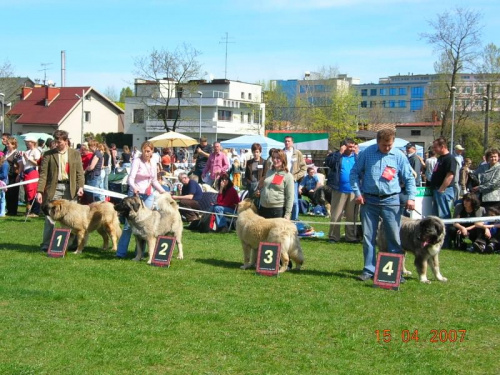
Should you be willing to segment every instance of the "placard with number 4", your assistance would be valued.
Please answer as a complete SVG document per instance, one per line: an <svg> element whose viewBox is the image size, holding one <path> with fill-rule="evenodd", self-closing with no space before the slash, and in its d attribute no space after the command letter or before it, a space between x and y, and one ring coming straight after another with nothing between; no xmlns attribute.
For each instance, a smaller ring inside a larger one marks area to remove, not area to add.
<svg viewBox="0 0 500 375"><path fill-rule="evenodd" d="M378 255L374 277L374 286L387 289L399 290L403 260L404 260L404 255L400 254L388 253L379 253Z"/></svg>

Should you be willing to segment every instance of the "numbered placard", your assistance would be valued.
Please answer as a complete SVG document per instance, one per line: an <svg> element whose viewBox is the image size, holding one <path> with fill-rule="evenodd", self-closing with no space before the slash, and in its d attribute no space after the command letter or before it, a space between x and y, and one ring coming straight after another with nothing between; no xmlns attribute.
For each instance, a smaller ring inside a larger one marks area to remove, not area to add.
<svg viewBox="0 0 500 375"><path fill-rule="evenodd" d="M257 260L256 271L259 274L269 276L277 276L279 272L280 253L280 249L281 245L278 243L273 243L261 242L259 245Z"/></svg>
<svg viewBox="0 0 500 375"><path fill-rule="evenodd" d="M64 257L67 249L68 243L70 237L71 231L70 229L56 228L53 231L47 254L49 257L53 257L57 258Z"/></svg>
<svg viewBox="0 0 500 375"><path fill-rule="evenodd" d="M403 260L404 260L404 255L400 254L388 253L379 253L378 255L374 277L374 286L387 289L399 290Z"/></svg>
<svg viewBox="0 0 500 375"><path fill-rule="evenodd" d="M157 239L156 245L153 254L151 265L161 267L169 267L171 259L176 242L176 237L160 236Z"/></svg>

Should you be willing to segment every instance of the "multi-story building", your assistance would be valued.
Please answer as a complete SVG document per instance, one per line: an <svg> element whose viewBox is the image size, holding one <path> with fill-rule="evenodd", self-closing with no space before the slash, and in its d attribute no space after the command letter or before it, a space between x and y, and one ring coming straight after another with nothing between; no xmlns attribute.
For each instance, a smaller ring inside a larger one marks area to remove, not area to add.
<svg viewBox="0 0 500 375"><path fill-rule="evenodd" d="M271 89L279 88L286 96L290 105L294 105L297 99L307 102L312 105L324 105L330 102L333 94L339 91L348 89L351 85L359 83L359 79L350 77L345 74L340 74L336 76L338 77L325 79L320 77L319 73L312 73L306 72L304 78L305 79L282 80L271 80Z"/></svg>
<svg viewBox="0 0 500 375"><path fill-rule="evenodd" d="M264 134L265 107L262 101L262 87L259 85L224 79L215 79L210 82L202 81L194 81L184 84L180 84L170 79L162 79L155 81L135 79L135 96L126 98L125 121L125 133L133 134L133 143L137 146L145 140L165 132L165 121L171 129L177 118L176 131L183 133L194 138L198 138L200 134L207 137L210 142L217 140L221 141L245 134Z"/></svg>

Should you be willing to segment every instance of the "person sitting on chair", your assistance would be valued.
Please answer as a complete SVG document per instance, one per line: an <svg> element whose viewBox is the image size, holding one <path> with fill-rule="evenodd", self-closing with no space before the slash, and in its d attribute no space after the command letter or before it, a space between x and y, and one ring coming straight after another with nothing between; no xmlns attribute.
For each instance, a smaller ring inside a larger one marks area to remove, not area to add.
<svg viewBox="0 0 500 375"><path fill-rule="evenodd" d="M237 206L239 202L239 197L237 192L233 185L233 183L227 173L222 173L220 177L216 182L216 186L219 191L217 197L217 201L212 208L212 212L216 213L216 224L219 231L224 232L228 232L230 228L228 226L227 219L223 214L234 214L236 210Z"/></svg>

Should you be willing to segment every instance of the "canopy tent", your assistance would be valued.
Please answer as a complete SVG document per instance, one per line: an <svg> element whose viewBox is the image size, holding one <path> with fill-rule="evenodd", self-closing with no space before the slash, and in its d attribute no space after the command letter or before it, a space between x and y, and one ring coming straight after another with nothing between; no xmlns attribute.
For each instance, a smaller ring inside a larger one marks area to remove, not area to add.
<svg viewBox="0 0 500 375"><path fill-rule="evenodd" d="M21 137L25 138L28 136L29 136L35 139L41 139L45 142L48 138L52 138L52 135L45 133L36 133L32 132L30 133L22 134Z"/></svg>
<svg viewBox="0 0 500 375"><path fill-rule="evenodd" d="M269 149L273 148L284 149L284 143L275 140L261 135L245 135L224 141L221 142L221 146L224 148L233 148L238 151L242 149L251 149L252 144L257 143L261 144L262 150L262 157L267 159L268 155Z"/></svg>
<svg viewBox="0 0 500 375"><path fill-rule="evenodd" d="M407 151L406 150L405 146L409 143L409 141L399 138L395 138L394 145L393 147L397 148L403 151ZM367 148L368 147L377 143L377 139L372 139L372 140L359 144L359 150L360 152ZM416 145L416 148L417 154L423 158L423 147L419 145Z"/></svg>
<svg viewBox="0 0 500 375"><path fill-rule="evenodd" d="M192 138L181 133L171 131L149 139L150 143L151 141L155 147L188 147L194 145L198 143L198 141Z"/></svg>

